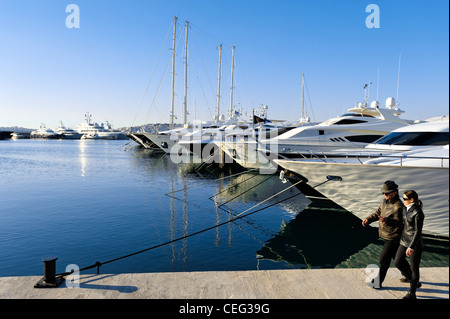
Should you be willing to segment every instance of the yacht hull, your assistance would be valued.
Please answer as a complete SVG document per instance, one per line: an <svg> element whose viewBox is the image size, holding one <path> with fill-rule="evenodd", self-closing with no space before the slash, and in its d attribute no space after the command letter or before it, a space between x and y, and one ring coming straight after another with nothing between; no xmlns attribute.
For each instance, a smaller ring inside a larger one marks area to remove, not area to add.
<svg viewBox="0 0 450 319"><path fill-rule="evenodd" d="M297 174L307 179L308 184L328 198L360 218L363 219L376 210L383 199L381 192L381 186L387 180L394 180L399 186L400 193L410 189L416 190L424 205L425 220L423 230L424 234L449 238L449 167L425 167L403 166L350 164L342 163L331 163L285 160L275 160L281 167Z"/></svg>
<svg viewBox="0 0 450 319"><path fill-rule="evenodd" d="M220 149L230 158L245 169L259 169L261 173L267 173L271 174L277 171L276 164L274 164L272 160L279 157L274 153L261 151L265 149L265 145L260 144L253 140L251 141L235 141L231 142L225 141L216 141L215 143L219 149Z"/></svg>
<svg viewBox="0 0 450 319"><path fill-rule="evenodd" d="M162 150L167 153L173 153L174 151L173 147L178 141L178 137L177 135L167 134L160 134L144 133L140 133L143 135L149 140L153 143L153 145L158 147Z"/></svg>
<svg viewBox="0 0 450 319"><path fill-rule="evenodd" d="M100 132L92 134L89 133L85 134L80 138L83 139L87 139L106 140L114 140L125 139L127 138L125 134L121 133L109 132Z"/></svg>

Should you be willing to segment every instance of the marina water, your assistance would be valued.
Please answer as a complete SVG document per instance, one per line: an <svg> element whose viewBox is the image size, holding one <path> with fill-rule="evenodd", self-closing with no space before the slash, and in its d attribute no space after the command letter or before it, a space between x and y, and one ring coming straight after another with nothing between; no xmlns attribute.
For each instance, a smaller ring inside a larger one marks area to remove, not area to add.
<svg viewBox="0 0 450 319"><path fill-rule="evenodd" d="M225 222L243 212L257 211L249 216L179 241L102 266L101 273L121 273L240 270L303 268L365 267L370 264L377 264L382 245L375 228L363 228L359 219L341 208L330 203L313 203L294 187L283 192L291 183L282 184L277 174L273 176L241 171L236 167L221 168L210 166L196 172L197 164L174 164L168 156L137 149L132 142L97 140L28 140L0 140L0 276L41 275L43 266L41 258L49 255L58 256L57 272L64 272L67 265L75 264L82 268L98 261L103 262L170 241ZM422 267L449 266L448 242L426 240ZM94 269L85 272L94 273Z"/></svg>

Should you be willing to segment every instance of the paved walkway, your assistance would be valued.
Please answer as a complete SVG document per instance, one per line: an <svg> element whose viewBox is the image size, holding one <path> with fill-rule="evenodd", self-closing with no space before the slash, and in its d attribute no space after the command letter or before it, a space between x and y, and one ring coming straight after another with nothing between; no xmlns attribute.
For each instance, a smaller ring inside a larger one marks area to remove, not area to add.
<svg viewBox="0 0 450 319"><path fill-rule="evenodd" d="M34 285L40 280L41 276L11 277L0 277L0 298L5 299L114 299L118 298L149 299L299 299L398 299L403 297L408 290L408 284L399 282L400 272L394 268L390 268L383 288L378 290L367 287L365 282L367 277L364 269L319 269L246 271L154 273L120 274L81 275L79 288L68 288L65 282L58 288L35 289ZM449 299L449 267L442 268L421 268L421 275L422 286L417 293L418 299Z"/></svg>

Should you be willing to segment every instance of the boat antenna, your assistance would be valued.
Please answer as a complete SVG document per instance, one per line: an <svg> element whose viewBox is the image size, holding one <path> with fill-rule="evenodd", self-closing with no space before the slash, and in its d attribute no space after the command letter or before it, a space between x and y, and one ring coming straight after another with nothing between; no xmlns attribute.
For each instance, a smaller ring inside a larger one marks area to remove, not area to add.
<svg viewBox="0 0 450 319"><path fill-rule="evenodd" d="M399 54L399 59L398 72L397 83L397 87L396 104L396 109L398 109L400 103L399 102L399 84L400 72L401 58L401 54Z"/></svg>
<svg viewBox="0 0 450 319"><path fill-rule="evenodd" d="M301 114L300 123L304 124L305 123L309 123L310 121L307 112L307 110L305 110L304 103L304 96L305 82L305 78L303 73L302 76L302 97L301 104L302 108L301 109Z"/></svg>
<svg viewBox="0 0 450 319"><path fill-rule="evenodd" d="M377 88L376 101L378 101L379 97L379 93L378 95L379 91L379 66L377 69Z"/></svg>
<svg viewBox="0 0 450 319"><path fill-rule="evenodd" d="M302 118L305 118L304 105L304 74L302 74Z"/></svg>
<svg viewBox="0 0 450 319"><path fill-rule="evenodd" d="M368 102L367 91L368 84L366 84L363 86L364 92L364 107L366 108L368 106Z"/></svg>

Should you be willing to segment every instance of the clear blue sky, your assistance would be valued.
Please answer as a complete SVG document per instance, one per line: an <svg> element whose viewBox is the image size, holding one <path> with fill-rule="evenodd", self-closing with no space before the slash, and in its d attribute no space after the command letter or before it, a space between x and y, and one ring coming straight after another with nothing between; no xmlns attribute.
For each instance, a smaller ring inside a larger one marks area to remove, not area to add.
<svg viewBox="0 0 450 319"><path fill-rule="evenodd" d="M178 33L176 83L176 113L180 122L184 89L184 22L190 20L189 41L188 99L189 119L211 120L216 103L218 56L217 45L223 44L221 108L225 113L230 103L231 46L236 45L235 93L234 102L247 113L261 104L268 105L270 118L294 120L300 118L301 88L301 73L305 74L309 97L307 101L310 115L318 122L339 115L364 97L363 84L371 82L370 101L376 98L377 72L379 68L379 101L383 107L388 96L396 97L399 54L401 59L399 99L406 118L419 119L448 114L449 95L449 3L444 0L413 1L399 0L321 0L315 1L289 0L108 0L44 0L40 1L0 0L0 126L20 126L36 128L43 122L53 129L61 119L67 126L74 127L84 120L84 112L89 111L97 122L108 120L116 127L169 121L170 93L171 24L174 16L178 17ZM73 2L80 8L80 28L67 29L65 7ZM380 10L380 28L366 28L366 5L376 3ZM146 87L154 69L154 75L141 106Z"/></svg>

